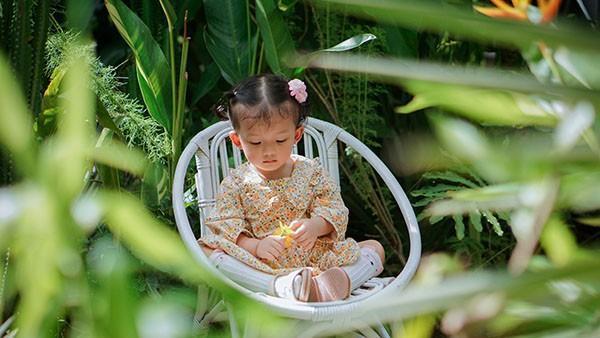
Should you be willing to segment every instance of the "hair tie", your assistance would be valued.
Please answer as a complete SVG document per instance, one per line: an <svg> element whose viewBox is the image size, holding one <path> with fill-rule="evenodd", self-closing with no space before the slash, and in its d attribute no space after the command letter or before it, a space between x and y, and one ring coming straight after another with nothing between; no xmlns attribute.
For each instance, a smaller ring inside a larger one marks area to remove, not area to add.
<svg viewBox="0 0 600 338"><path fill-rule="evenodd" d="M304 103L306 100L308 95L306 90L306 86L304 82L298 79L293 79L288 82L289 91L291 96L295 98L298 103Z"/></svg>

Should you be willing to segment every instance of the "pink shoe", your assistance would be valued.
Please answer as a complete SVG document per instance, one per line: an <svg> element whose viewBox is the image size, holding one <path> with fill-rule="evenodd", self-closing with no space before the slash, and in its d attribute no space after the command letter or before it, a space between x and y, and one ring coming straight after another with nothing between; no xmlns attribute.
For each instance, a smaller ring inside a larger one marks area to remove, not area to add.
<svg viewBox="0 0 600 338"><path fill-rule="evenodd" d="M327 270L317 276L312 278L310 293L308 299L311 302L326 302L340 300L347 298L350 294L350 281L347 275L343 269L336 267Z"/></svg>

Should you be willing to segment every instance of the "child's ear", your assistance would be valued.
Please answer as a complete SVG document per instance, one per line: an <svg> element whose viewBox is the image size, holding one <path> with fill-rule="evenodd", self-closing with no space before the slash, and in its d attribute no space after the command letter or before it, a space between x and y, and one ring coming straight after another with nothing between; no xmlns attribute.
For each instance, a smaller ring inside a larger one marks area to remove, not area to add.
<svg viewBox="0 0 600 338"><path fill-rule="evenodd" d="M241 144L240 138L238 134L234 131L232 131L229 133L229 137L234 145L240 149L242 149Z"/></svg>
<svg viewBox="0 0 600 338"><path fill-rule="evenodd" d="M304 127L302 126L300 127L298 127L295 132L295 143L299 142L303 135L304 131Z"/></svg>

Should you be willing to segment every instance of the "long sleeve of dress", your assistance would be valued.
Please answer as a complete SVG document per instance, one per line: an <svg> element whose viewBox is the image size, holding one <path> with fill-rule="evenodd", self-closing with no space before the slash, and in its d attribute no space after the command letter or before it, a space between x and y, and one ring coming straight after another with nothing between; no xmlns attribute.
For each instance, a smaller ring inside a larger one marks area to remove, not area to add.
<svg viewBox="0 0 600 338"><path fill-rule="evenodd" d="M214 235L221 236L235 244L238 237L242 232L250 237L253 237L249 224L245 220L244 209L241 201L240 188L232 177L228 176L221 182L221 192L217 199L215 207L206 220L206 225Z"/></svg>
<svg viewBox="0 0 600 338"><path fill-rule="evenodd" d="M329 238L336 241L340 241L344 240L347 227L348 217L348 209L344 204L341 195L339 187L330 175L325 171L323 167L319 167L311 179L310 183L314 188L315 195L309 211L311 217L319 216L325 219L333 226L334 230Z"/></svg>

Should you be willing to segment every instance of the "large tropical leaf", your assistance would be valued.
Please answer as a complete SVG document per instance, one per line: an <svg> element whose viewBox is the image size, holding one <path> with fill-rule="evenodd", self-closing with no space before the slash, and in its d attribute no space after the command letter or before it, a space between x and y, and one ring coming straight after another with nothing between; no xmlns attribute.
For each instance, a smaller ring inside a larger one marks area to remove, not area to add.
<svg viewBox="0 0 600 338"><path fill-rule="evenodd" d="M170 68L166 58L158 43L154 40L149 29L138 16L119 0L106 0L106 5L112 20L115 24L121 35L132 50L136 61L137 78L143 98L148 110L152 116L156 120L169 131L171 131L172 126L171 115L172 109L170 73Z"/></svg>
<svg viewBox="0 0 600 338"><path fill-rule="evenodd" d="M294 42L281 13L277 7L274 0L256 0L256 16L259 29L264 43L266 60L273 72L289 76L290 74L290 69L282 65L281 61L284 56L294 50Z"/></svg>
<svg viewBox="0 0 600 338"><path fill-rule="evenodd" d="M253 59L255 55L257 36L252 30L250 20L247 1L233 0L204 0L204 9L206 17L207 25L204 35L206 46L213 59L218 65L224 78L231 84L235 84L253 73Z"/></svg>

